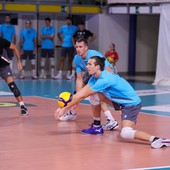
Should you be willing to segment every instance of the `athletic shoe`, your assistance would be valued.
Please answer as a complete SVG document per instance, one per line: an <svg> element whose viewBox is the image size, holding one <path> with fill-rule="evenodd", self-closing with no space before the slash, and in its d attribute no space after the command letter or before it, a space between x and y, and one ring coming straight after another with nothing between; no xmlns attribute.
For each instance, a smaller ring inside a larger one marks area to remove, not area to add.
<svg viewBox="0 0 170 170"><path fill-rule="evenodd" d="M163 138L159 138L155 140L151 143L151 146L156 149L163 148L161 147L166 147L170 146L170 139Z"/></svg>
<svg viewBox="0 0 170 170"><path fill-rule="evenodd" d="M64 121L75 120L76 118L76 112L74 115L71 110L59 118L59 120Z"/></svg>
<svg viewBox="0 0 170 170"><path fill-rule="evenodd" d="M54 79L62 79L62 74L58 73L57 76L54 77Z"/></svg>
<svg viewBox="0 0 170 170"><path fill-rule="evenodd" d="M22 75L18 78L21 79L25 79L25 77L26 76Z"/></svg>
<svg viewBox="0 0 170 170"><path fill-rule="evenodd" d="M46 75L42 74L41 74L39 78L42 79L46 79Z"/></svg>
<svg viewBox="0 0 170 170"><path fill-rule="evenodd" d="M37 79L39 78L35 75L31 77L33 78L31 79Z"/></svg>
<svg viewBox="0 0 170 170"><path fill-rule="evenodd" d="M68 80L75 79L75 75L70 74L72 75L68 76L67 77Z"/></svg>
<svg viewBox="0 0 170 170"><path fill-rule="evenodd" d="M103 128L101 125L97 127L96 128L93 124L89 127L91 128L85 129L84 128L81 132L84 134L94 134L92 135L103 134L104 133Z"/></svg>
<svg viewBox="0 0 170 170"><path fill-rule="evenodd" d="M119 127L118 122L114 120L115 121L107 119L106 123L105 124L104 126L103 124L103 129L106 130L114 130L118 128Z"/></svg>
<svg viewBox="0 0 170 170"><path fill-rule="evenodd" d="M21 105L21 115L27 115L28 113L28 111L25 105Z"/></svg>

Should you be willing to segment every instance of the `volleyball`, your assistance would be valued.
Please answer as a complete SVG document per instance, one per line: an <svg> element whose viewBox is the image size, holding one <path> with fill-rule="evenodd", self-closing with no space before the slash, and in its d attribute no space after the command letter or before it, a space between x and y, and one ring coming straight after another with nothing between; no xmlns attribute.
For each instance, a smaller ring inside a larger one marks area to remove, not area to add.
<svg viewBox="0 0 170 170"><path fill-rule="evenodd" d="M114 58L110 56L106 58L108 59L107 60L111 63L115 62L114 61Z"/></svg>
<svg viewBox="0 0 170 170"><path fill-rule="evenodd" d="M58 101L57 99L58 104L61 108L66 106L72 101L73 97L73 95L69 92L64 92L60 93L60 95L58 97Z"/></svg>

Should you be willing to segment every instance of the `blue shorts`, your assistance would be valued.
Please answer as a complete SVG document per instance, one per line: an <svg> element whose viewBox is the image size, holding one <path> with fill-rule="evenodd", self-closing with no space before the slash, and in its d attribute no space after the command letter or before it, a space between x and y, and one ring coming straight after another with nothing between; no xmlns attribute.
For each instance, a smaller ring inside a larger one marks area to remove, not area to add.
<svg viewBox="0 0 170 170"><path fill-rule="evenodd" d="M44 58L48 57L49 58L54 58L54 49L41 49L41 57Z"/></svg>
<svg viewBox="0 0 170 170"><path fill-rule="evenodd" d="M61 51L61 55L60 53L61 57L67 57L67 56L73 59L75 54L75 48L73 47L62 47Z"/></svg>
<svg viewBox="0 0 170 170"><path fill-rule="evenodd" d="M35 59L35 53L34 55L33 50L24 50L24 52L21 56L22 61L23 60L26 60L27 58L27 56L30 60Z"/></svg>
<svg viewBox="0 0 170 170"><path fill-rule="evenodd" d="M121 106L121 112L122 110L121 118L122 122L123 120L127 120L132 121L136 123L137 119L137 117L140 111L141 111L141 108L142 106L140 102L138 105L132 106Z"/></svg>

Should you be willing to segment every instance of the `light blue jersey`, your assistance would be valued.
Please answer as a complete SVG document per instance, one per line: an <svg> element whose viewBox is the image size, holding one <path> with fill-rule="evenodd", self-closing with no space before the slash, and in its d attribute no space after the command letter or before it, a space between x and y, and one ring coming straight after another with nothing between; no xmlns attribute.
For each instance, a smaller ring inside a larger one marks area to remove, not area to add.
<svg viewBox="0 0 170 170"><path fill-rule="evenodd" d="M134 106L140 103L141 101L141 100L132 87L129 83L118 75L107 71L102 71L99 78L98 79L92 76L89 81L88 83L91 87L91 90L96 92L100 92L104 94L108 99L121 105L122 106Z"/></svg>
<svg viewBox="0 0 170 170"><path fill-rule="evenodd" d="M85 71L87 70L86 65L87 67L87 63L89 59L90 58L94 56L104 57L100 52L93 50L88 50L88 51L87 55L85 59L78 55L79 54L75 55L73 63L76 68L76 73L81 73L79 72ZM109 66L112 68L114 67L108 62L110 61L106 60L105 61L105 69L108 65Z"/></svg>
<svg viewBox="0 0 170 170"><path fill-rule="evenodd" d="M69 25L65 25L61 27L59 31L60 35L61 33L63 37L63 40L62 47L73 47L74 46L72 41L72 37L74 34L78 29L76 26L72 25L68 26Z"/></svg>
<svg viewBox="0 0 170 170"><path fill-rule="evenodd" d="M20 36L20 37L23 41L23 50L34 50L35 44L34 46L34 41L37 37L37 34L35 29L31 28L29 29L25 28L21 31Z"/></svg>
<svg viewBox="0 0 170 170"><path fill-rule="evenodd" d="M16 35L16 31L14 25L10 24L2 24L0 28L0 33L2 34L2 38L3 38L9 41L9 42L13 42L13 36Z"/></svg>
<svg viewBox="0 0 170 170"><path fill-rule="evenodd" d="M45 36L55 35L56 30L55 29L53 26L48 26L50 27L45 26L41 28L41 34ZM53 39L44 39L42 40L42 44L41 48L44 49L53 49L54 47L54 43Z"/></svg>

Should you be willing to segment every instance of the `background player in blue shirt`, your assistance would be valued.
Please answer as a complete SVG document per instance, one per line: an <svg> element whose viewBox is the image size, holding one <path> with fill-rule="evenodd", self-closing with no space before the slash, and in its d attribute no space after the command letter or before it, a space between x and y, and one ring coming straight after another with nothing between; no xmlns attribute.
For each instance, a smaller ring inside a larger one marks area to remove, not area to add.
<svg viewBox="0 0 170 170"><path fill-rule="evenodd" d="M20 42L21 54L23 69L21 73L21 74L20 78L23 79L25 78L25 69L27 57L28 57L31 63L32 67L32 77L33 79L37 79L38 77L36 75L36 63L35 58L37 51L36 44L37 46L37 34L36 30L31 27L32 25L32 24L31 20L26 20L25 24L26 26L25 28L21 30L20 37Z"/></svg>
<svg viewBox="0 0 170 170"><path fill-rule="evenodd" d="M136 139L150 142L153 148L160 148L164 146L170 146L170 139L163 138L159 138L144 132L134 129L137 121L137 117L140 111L141 107L141 100L129 83L118 75L104 70L105 63L105 59L98 56L92 56L88 61L87 68L90 75L92 76L89 81L88 84L75 94L71 103L67 107L57 109L56 114L57 119L60 117L72 107L87 97L97 92L98 92L100 100L109 104L109 105L113 105L113 102L117 102L121 107L121 113L122 127L120 135L123 139ZM82 133L87 134L103 134L103 129L101 125L94 122L90 127L90 128L82 130ZM101 107L96 107L93 111L93 116L97 116L100 117L101 111ZM100 105L100 103L97 104Z"/></svg>
<svg viewBox="0 0 170 170"><path fill-rule="evenodd" d="M54 78L58 79L62 79L62 75L64 68L65 59L68 57L68 62L67 73L66 77L69 77L71 73L72 69L72 63L74 56L75 52L74 45L72 41L72 37L74 34L78 29L76 26L72 25L72 19L71 17L67 17L66 20L66 25L62 26L59 31L58 33L58 37L61 43L62 43L62 47L60 56L60 60L59 67L60 65L59 71L56 77Z"/></svg>
<svg viewBox="0 0 170 170"><path fill-rule="evenodd" d="M54 75L54 66L55 68L54 59L54 52L55 44L54 46L55 31L56 33L55 27L54 27L50 25L51 21L52 20L48 17L46 18L45 19L45 26L42 27L41 30L40 36L42 41L41 48L41 71L40 78L46 78L45 69L45 64L46 58L47 56L50 60L51 70L51 78L52 78L56 77Z"/></svg>
<svg viewBox="0 0 170 170"><path fill-rule="evenodd" d="M12 43L16 44L16 31L14 25L11 24L11 17L8 13L5 17L5 23L1 25L0 30L0 36L5 39ZM11 69L13 69L13 63L12 59L14 55L13 50L9 49L11 48L6 48L6 50L4 50L4 55L8 57L10 64Z"/></svg>

